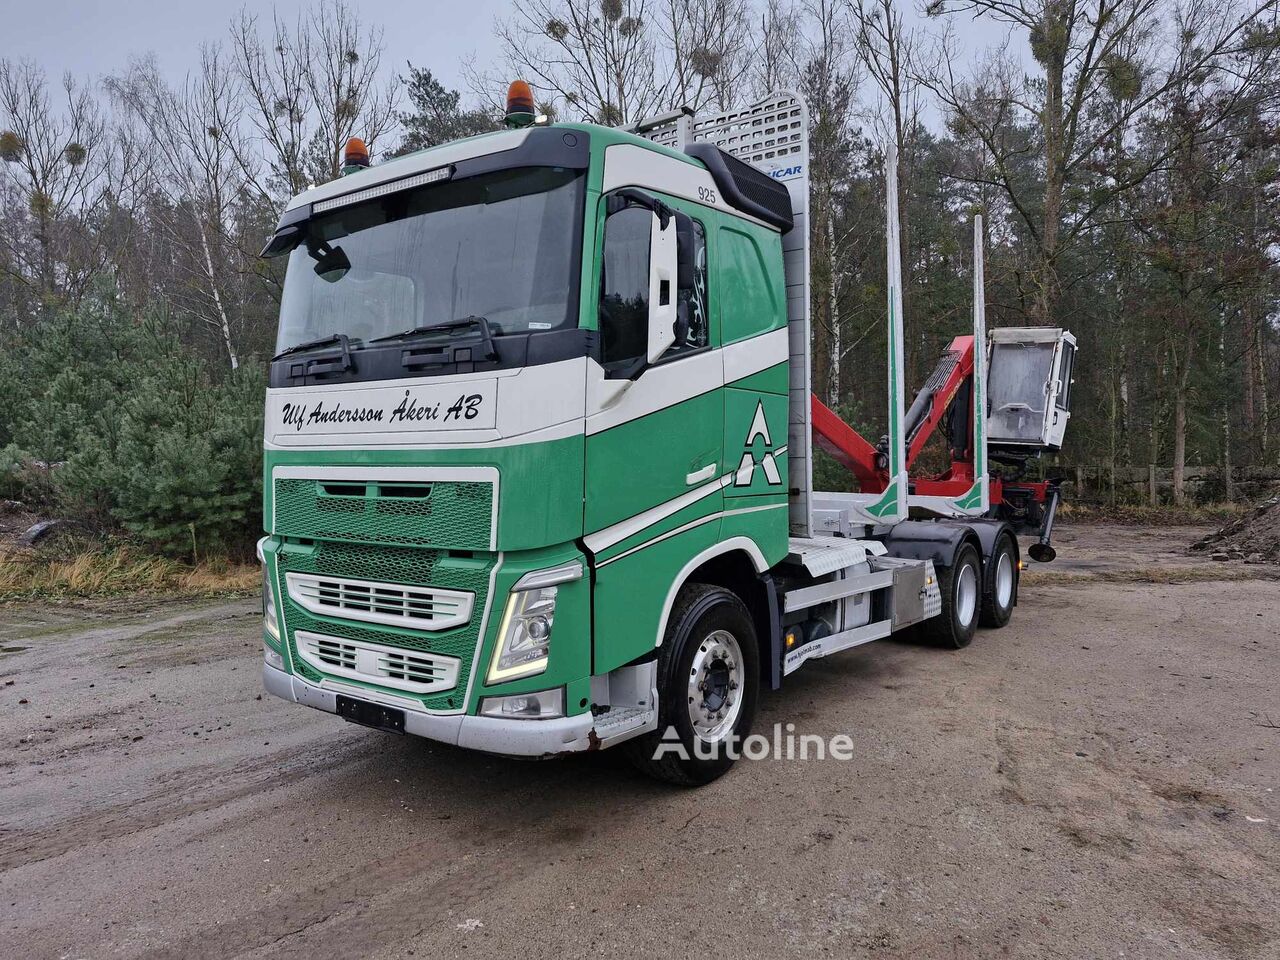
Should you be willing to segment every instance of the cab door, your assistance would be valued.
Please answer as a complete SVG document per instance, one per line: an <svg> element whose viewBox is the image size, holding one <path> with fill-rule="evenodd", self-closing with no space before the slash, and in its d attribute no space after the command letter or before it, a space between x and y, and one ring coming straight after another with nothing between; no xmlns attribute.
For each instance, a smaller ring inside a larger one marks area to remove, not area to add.
<svg viewBox="0 0 1280 960"><path fill-rule="evenodd" d="M645 529L657 533L672 516L686 521L718 513L722 507L721 479L727 471L723 459L723 370L709 308L707 231L696 205L653 191L641 191L671 211L680 268L667 287L654 282L653 231L659 227L652 210L641 204L610 199L628 191L616 191L602 197L603 219L599 255L599 360L588 360L585 526L588 535L625 523L636 539ZM671 341L654 360L645 356L652 337L646 327L654 298L671 297L676 307Z"/></svg>
<svg viewBox="0 0 1280 960"><path fill-rule="evenodd" d="M1046 442L1049 447L1059 450L1063 441L1067 424L1071 416L1070 409L1074 369L1075 343L1070 334L1064 331L1059 339L1055 371L1050 383L1050 390L1052 394L1046 431Z"/></svg>
<svg viewBox="0 0 1280 960"><path fill-rule="evenodd" d="M1070 415L1069 407L1074 364L1075 338L1063 328L996 328L991 334L987 382L989 443L1055 449L1060 447Z"/></svg>
<svg viewBox="0 0 1280 960"><path fill-rule="evenodd" d="M719 304L725 373L725 457L733 471L732 482L726 487L727 509L742 508L745 502L734 503L734 498L768 496L787 500L789 469L787 457L790 378L783 254L775 236L741 222L723 224L717 234L718 276L725 289L733 291L732 301L722 298Z"/></svg>

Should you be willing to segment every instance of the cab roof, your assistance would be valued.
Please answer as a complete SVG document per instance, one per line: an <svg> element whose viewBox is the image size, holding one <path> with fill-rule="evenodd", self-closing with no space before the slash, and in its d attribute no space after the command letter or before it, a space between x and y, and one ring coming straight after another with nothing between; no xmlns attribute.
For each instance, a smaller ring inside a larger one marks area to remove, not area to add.
<svg viewBox="0 0 1280 960"><path fill-rule="evenodd" d="M583 132L589 135L593 148L624 143L666 155L699 167L704 165L685 154L622 130L588 123L556 123L483 134L414 152L314 187L292 198L285 208L290 210L404 178L428 170L480 156L519 148L533 131L549 128Z"/></svg>

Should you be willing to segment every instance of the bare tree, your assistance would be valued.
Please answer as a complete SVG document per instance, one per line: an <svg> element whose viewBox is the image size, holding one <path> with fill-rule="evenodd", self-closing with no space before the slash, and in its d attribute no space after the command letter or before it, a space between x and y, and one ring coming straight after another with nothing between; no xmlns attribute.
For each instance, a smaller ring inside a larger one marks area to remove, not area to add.
<svg viewBox="0 0 1280 960"><path fill-rule="evenodd" d="M751 73L757 44L752 37L749 0L538 0L518 7L509 19L496 21L494 30L504 52L503 76L490 71L471 71L472 91L489 105L500 106L499 96L508 80L524 76L545 99L541 109L617 127L675 107L724 109L741 100L741 86Z"/></svg>
<svg viewBox="0 0 1280 960"><path fill-rule="evenodd" d="M238 80L221 48L214 43L201 47L200 68L177 88L171 88L161 76L154 57L134 61L126 75L107 79L107 87L142 127L155 155L155 186L169 201L169 215L157 218L190 273L198 295L190 299L193 313L217 335L233 370L240 365L233 320L236 303L229 302L225 290L236 268L237 249L229 236L229 226L245 180L233 142L241 120Z"/></svg>
<svg viewBox="0 0 1280 960"><path fill-rule="evenodd" d="M298 44L277 15L273 16L270 42L264 43L259 20L245 8L230 27L230 44L250 107L246 112L249 126L256 134L254 146L266 159L270 175L269 184L254 183L259 192L266 196L295 195L308 187L304 148L309 138L310 100L308 77L310 65L305 58L305 44Z"/></svg>
<svg viewBox="0 0 1280 960"><path fill-rule="evenodd" d="M923 108L922 85L918 79L925 64L921 63L922 47L919 33L905 26L902 14L895 0L849 0L856 33L856 49L863 68L876 85L880 106L877 118L882 136L893 140L899 150L900 164L905 164L910 145L908 139L912 131L920 125ZM900 183L904 183L903 171L899 169Z"/></svg>
<svg viewBox="0 0 1280 960"><path fill-rule="evenodd" d="M656 15L657 0L535 0L518 6L510 19L495 22L495 33L502 49L507 81L524 76L551 105L569 115L612 126L639 120L669 106L673 88L668 73L660 69L651 17ZM488 72L472 72L471 83L477 94L492 103L506 88L502 78Z"/></svg>
<svg viewBox="0 0 1280 960"><path fill-rule="evenodd" d="M309 153L309 166L316 183L337 177L341 171L340 155L347 140L358 133L372 151L382 135L394 126L400 88L397 78L380 78L380 67L384 47L382 27L366 27L352 8L342 0L323 0L312 9L309 19L310 34L305 41L308 64L307 79L310 97L316 113L316 129L312 136Z"/></svg>
<svg viewBox="0 0 1280 960"><path fill-rule="evenodd" d="M919 33L905 26L902 14L895 0L850 0L850 9L856 32L856 50L863 69L875 84L877 99L873 125L881 142L894 142L896 146L899 220L904 317L911 318L914 268L912 237L911 197L917 160L916 142L922 132L923 86L917 79L924 67ZM907 366L908 373L914 370L915 361L928 347L922 342ZM927 332L922 324L916 328L918 338L924 338Z"/></svg>
<svg viewBox="0 0 1280 960"><path fill-rule="evenodd" d="M767 0L759 16L758 40L752 59L751 84L756 97L763 97L771 92L791 87L796 83L798 70L797 65L800 41L801 17L788 0Z"/></svg>
<svg viewBox="0 0 1280 960"><path fill-rule="evenodd" d="M841 400L840 363L842 355L841 290L848 278L844 265L845 238L836 229L841 189L850 175L853 132L851 105L855 100L860 82L849 38L849 26L839 0L809 0L810 35L804 42L799 85L810 109L810 208L811 270L815 350L822 358L815 366L815 383L825 402L834 408Z"/></svg>
<svg viewBox="0 0 1280 960"><path fill-rule="evenodd" d="M253 132L252 143L236 148L243 170L259 193L278 202L307 188L310 183L327 181L340 174L340 154L349 136L360 136L371 149L394 127L400 89L399 79L382 77L383 29L368 27L344 0L322 0L307 13L300 14L292 30L277 16L273 17L268 37L257 17L244 9L230 27L230 42L247 105L246 124ZM262 183L254 164L259 154L267 159L269 177Z"/></svg>
<svg viewBox="0 0 1280 960"><path fill-rule="evenodd" d="M740 84L749 70L752 48L747 0L666 0L662 34L672 74L671 106L688 106L696 112L707 106L725 110L741 100Z"/></svg>
<svg viewBox="0 0 1280 960"><path fill-rule="evenodd" d="M9 217L0 233L1 263L9 276L45 299L60 299L81 290L86 276L98 262L86 224L112 200L113 174L120 172L113 158L114 139L98 102L89 89L65 74L60 87L59 103L54 104L44 72L33 63L0 61L0 179L25 208L25 214Z"/></svg>
<svg viewBox="0 0 1280 960"><path fill-rule="evenodd" d="M1117 125L1128 124L1189 77L1221 66L1251 38L1256 28L1274 17L1278 0L1265 0L1248 10L1202 0L1187 0L1185 17L1171 17L1169 0L933 0L927 9L933 16L965 11L1024 30L1041 75L1001 90L1004 103L998 110L984 109L974 96L976 84L957 75L955 56L943 55L929 84L946 110L982 139L996 162L1000 183L1023 220L1036 251L1030 318L1039 323L1054 323L1061 292L1059 264L1063 251L1081 239L1118 194L1135 187L1165 160L1126 170L1080 201L1072 202L1071 187L1087 177L1098 152L1113 139ZM1039 132L1040 175L1037 182L1017 181L1005 175L1016 156L1005 151L1001 131L990 119L1003 124L1018 116L1033 119ZM1200 24L1196 46L1189 56L1164 55L1168 68L1156 70L1162 51L1179 45L1172 24L1179 19ZM1121 109L1105 116L1090 108L1101 91L1119 82L1132 88Z"/></svg>

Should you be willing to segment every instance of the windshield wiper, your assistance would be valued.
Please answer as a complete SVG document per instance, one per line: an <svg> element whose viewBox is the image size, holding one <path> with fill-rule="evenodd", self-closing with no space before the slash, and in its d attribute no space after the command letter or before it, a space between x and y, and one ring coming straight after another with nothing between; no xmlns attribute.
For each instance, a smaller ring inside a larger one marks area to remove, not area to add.
<svg viewBox="0 0 1280 960"><path fill-rule="evenodd" d="M412 340L422 336L476 327L479 329L479 339L485 351L484 360L498 359L497 347L488 319L482 316L470 316L461 319L443 323L419 326L397 333L369 340L369 344L383 343Z"/></svg>
<svg viewBox="0 0 1280 960"><path fill-rule="evenodd" d="M350 337L344 333L337 333L318 339L301 343L288 348L278 353L271 358L273 362L291 355L334 344L342 344L344 355L349 354L350 344Z"/></svg>
<svg viewBox="0 0 1280 960"><path fill-rule="evenodd" d="M330 336L296 345L281 352L272 358L273 362L286 357L332 345L339 345L341 349L340 354L323 356L306 361L300 371L297 365L291 365L291 376L320 376L336 373L342 373L352 369L354 365L351 356L351 339L346 333L337 333Z"/></svg>

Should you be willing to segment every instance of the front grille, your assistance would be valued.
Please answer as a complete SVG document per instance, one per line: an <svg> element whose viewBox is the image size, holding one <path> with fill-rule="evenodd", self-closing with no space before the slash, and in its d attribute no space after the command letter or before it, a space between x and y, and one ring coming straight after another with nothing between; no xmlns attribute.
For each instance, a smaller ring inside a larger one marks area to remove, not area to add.
<svg viewBox="0 0 1280 960"><path fill-rule="evenodd" d="M452 689L458 684L460 662L457 658L395 649L382 645L297 630L294 635L298 654L306 662L327 675L377 684L381 686L417 694L435 693Z"/></svg>
<svg viewBox="0 0 1280 960"><path fill-rule="evenodd" d="M395 546L426 547L466 550L487 550L492 547L494 492L492 483L475 481L434 481L430 483L327 481L312 479L276 478L273 489L274 532L281 536Z"/></svg>
<svg viewBox="0 0 1280 960"><path fill-rule="evenodd" d="M305 609L318 614L419 630L440 631L463 625L470 620L474 602L474 593L440 588L325 577L290 572L285 576L290 597Z"/></svg>
<svg viewBox="0 0 1280 960"><path fill-rule="evenodd" d="M396 585L413 590L446 590L473 595L471 619L451 629L433 630L412 629L356 620L325 607L322 614L306 608L285 587L281 613L295 670L307 681L319 684L330 672L328 667L300 657L296 637L308 633L360 644L370 644L415 656L455 658L460 664L457 685L453 689L421 695L424 709L453 712L463 707L463 696L471 671L488 594L490 576L497 555L454 556L444 551L388 547L329 541L306 543L285 541L275 555L283 586L291 573L319 580L355 580Z"/></svg>

